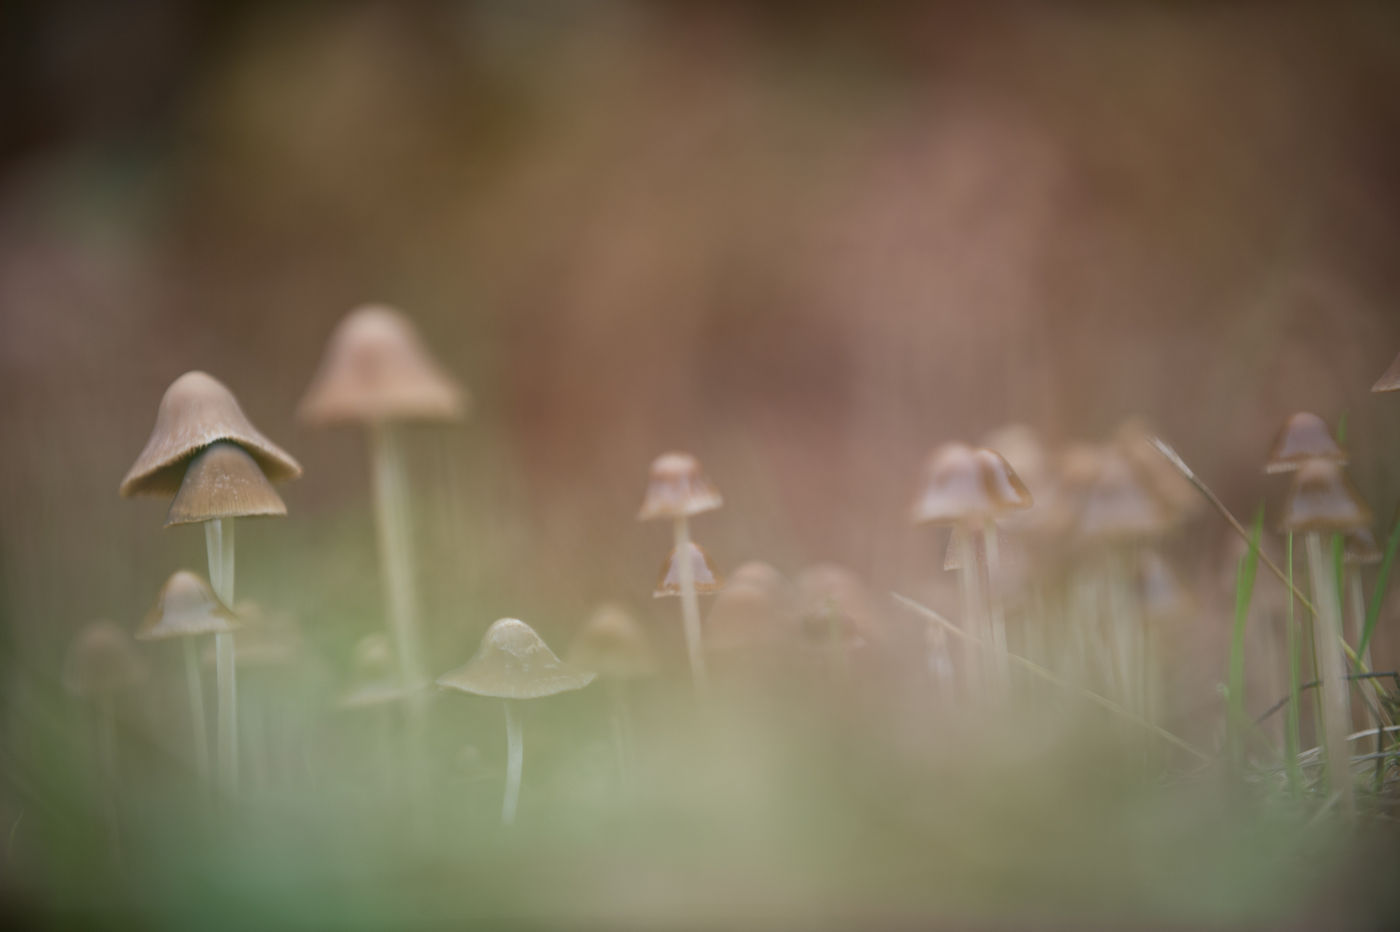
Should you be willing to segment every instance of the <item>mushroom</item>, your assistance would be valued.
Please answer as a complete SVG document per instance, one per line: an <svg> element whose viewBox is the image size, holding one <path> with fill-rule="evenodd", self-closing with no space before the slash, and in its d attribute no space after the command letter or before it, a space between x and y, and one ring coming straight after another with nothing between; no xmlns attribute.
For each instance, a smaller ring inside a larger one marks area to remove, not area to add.
<svg viewBox="0 0 1400 932"><path fill-rule="evenodd" d="M1371 391L1377 393L1388 392L1400 390L1400 355L1397 355L1390 365L1382 375L1372 387Z"/></svg>
<svg viewBox="0 0 1400 932"><path fill-rule="evenodd" d="M174 494L166 526L203 522L212 588L226 606L233 603L235 568L234 518L285 514L285 507L270 483L299 477L302 467L252 426L229 390L220 382L203 372L189 372L176 379L162 397L152 434L119 489L122 496ZM233 632L216 632L219 783L230 796L238 790L237 706Z"/></svg>
<svg viewBox="0 0 1400 932"><path fill-rule="evenodd" d="M1304 534L1317 624L1313 634L1322 694L1324 742L1329 785L1341 798L1343 810L1350 815L1354 810L1347 738L1350 723L1349 692L1337 582L1331 562L1324 555L1323 534L1344 533L1371 525L1371 514L1347 479L1340 464L1331 458L1308 460L1296 471L1284 506L1283 531Z"/></svg>
<svg viewBox="0 0 1400 932"><path fill-rule="evenodd" d="M1265 469L1267 473L1293 472L1311 460L1321 459L1343 464L1347 463L1347 455L1334 438L1325 421L1316 415L1308 412L1298 412L1288 418L1276 436Z"/></svg>
<svg viewBox="0 0 1400 932"><path fill-rule="evenodd" d="M522 724L514 703L520 700L539 698L582 688L594 680L596 674L577 671L565 665L531 627L518 619L502 618L488 628L477 651L468 663L437 678L438 687L504 700L508 751L507 775L502 811L502 823L509 825L514 821L519 796L523 759Z"/></svg>
<svg viewBox="0 0 1400 932"><path fill-rule="evenodd" d="M697 459L691 453L669 452L657 457L651 465L648 484L637 520L672 519L674 531L674 546L668 567L675 567L674 592L657 590L656 595L680 594L688 656L695 688L702 693L706 688L706 672L697 595L701 581L696 577L697 563L693 558L675 561L675 553L692 552L688 520L692 516L719 508L723 501L721 495L704 474ZM701 572L709 569L701 551ZM712 590L719 587L711 571ZM663 571L663 584L669 576Z"/></svg>
<svg viewBox="0 0 1400 932"><path fill-rule="evenodd" d="M355 424L366 428L369 439L379 552L385 588L386 610L404 685L416 698L413 703L415 718L421 718L425 708L418 688L428 682L419 628L407 483L399 426L405 423L457 423L465 417L470 403L466 391L434 362L408 319L396 310L380 306L363 306L349 313L332 332L318 369L298 407L298 417L313 426Z"/></svg>
<svg viewBox="0 0 1400 932"><path fill-rule="evenodd" d="M155 604L135 633L136 640L154 641L178 638L182 642L185 672L193 731L196 763L201 779L208 782L210 765L202 680L196 644L197 637L233 632L239 626L235 614L219 600L208 583L195 572L180 569L167 579L157 596Z"/></svg>
<svg viewBox="0 0 1400 932"><path fill-rule="evenodd" d="M577 670L592 673L603 679L607 685L612 706L611 721L620 777L626 782L630 769L632 738L631 717L627 702L627 681L653 676L657 670L656 656L643 630L629 612L619 605L607 603L598 607L571 642L566 656L568 665Z"/></svg>
<svg viewBox="0 0 1400 932"><path fill-rule="evenodd" d="M774 647L792 637L791 596L787 582L776 568L761 561L749 561L736 568L717 593L704 624L706 650L713 652L732 652L753 649L761 650Z"/></svg>
<svg viewBox="0 0 1400 932"><path fill-rule="evenodd" d="M909 514L914 524L952 525L962 586L964 621L987 647L978 661L987 674L1005 680L1007 669L1005 630L995 626L991 609L986 556L995 557L994 521L1003 515L1031 506L1030 494L1000 454L984 449L978 450L961 443L947 443L936 450L925 460L921 488ZM980 535L989 552L978 553L975 535Z"/></svg>

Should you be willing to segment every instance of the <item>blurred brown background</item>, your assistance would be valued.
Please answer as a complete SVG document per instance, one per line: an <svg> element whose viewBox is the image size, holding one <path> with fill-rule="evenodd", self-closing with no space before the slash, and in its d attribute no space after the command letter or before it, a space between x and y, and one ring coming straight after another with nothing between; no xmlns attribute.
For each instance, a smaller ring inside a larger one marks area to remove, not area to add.
<svg viewBox="0 0 1400 932"><path fill-rule="evenodd" d="M428 610L438 624L479 630L499 614L516 614L548 628L604 595L644 601L668 538L632 521L650 457L673 446L698 453L728 501L695 528L725 566L762 555L788 570L817 559L843 560L884 583L914 576L936 548L902 526L919 458L935 443L1024 419L1056 441L1103 436L1128 414L1143 413L1244 513L1278 490L1256 472L1276 423L1297 407L1348 420L1357 481L1384 518L1400 494L1400 401L1366 391L1400 346L1400 6L1386 3L821 4L805 3L388 3L203 5L12 2L0 18L0 601L20 655L47 667L76 626L99 614L134 622L172 568L204 565L197 532L160 530L165 503L119 501L115 486L144 442L162 389L183 370L202 367L230 384L257 425L303 460L307 476L284 490L291 516L241 532L239 589L335 625L341 612L369 631L377 600L362 437L302 428L291 416L335 320L366 300L401 306L477 398L473 420L453 434L415 437Z"/></svg>

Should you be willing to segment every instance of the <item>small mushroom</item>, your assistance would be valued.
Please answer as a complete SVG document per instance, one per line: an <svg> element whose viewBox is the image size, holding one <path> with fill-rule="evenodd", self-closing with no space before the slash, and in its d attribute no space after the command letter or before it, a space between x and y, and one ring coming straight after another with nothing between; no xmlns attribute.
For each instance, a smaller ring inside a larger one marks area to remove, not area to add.
<svg viewBox="0 0 1400 932"><path fill-rule="evenodd" d="M668 567L674 565L677 571L674 581L675 592L665 591L666 575L663 571L663 585L658 587L656 595L680 594L682 601L682 610L688 657L695 686L700 693L706 690L706 673L697 592L703 590L704 580L695 573L708 570L708 561L702 559L699 566L692 560L673 561L676 552L690 552L691 542L688 520L692 516L719 508L722 504L722 497L703 472L697 459L689 453L669 452L657 457L651 465L648 484L637 516L639 520L671 519L673 523L674 537L673 560L668 562Z"/></svg>
<svg viewBox="0 0 1400 932"><path fill-rule="evenodd" d="M842 566L828 563L806 567L795 578L799 632L803 637L823 650L833 675L844 676L848 669L848 654L882 638L876 610L867 587L854 572Z"/></svg>
<svg viewBox="0 0 1400 932"><path fill-rule="evenodd" d="M466 417L470 396L431 357L407 317L396 310L380 306L363 306L349 313L331 334L318 369L298 406L298 418L314 426L349 424L364 426L369 436L379 554L385 586L386 610L404 685L416 697L428 679L419 626L410 518L410 498L398 425L406 423L455 423ZM421 701L413 701L414 718L420 725L425 709Z"/></svg>
<svg viewBox="0 0 1400 932"><path fill-rule="evenodd" d="M103 619L89 624L80 631L68 650L62 672L62 682L69 692L92 703L96 716L97 748L102 777L109 786L117 779L115 696L139 684L147 676L147 667L124 630L113 622Z"/></svg>
<svg viewBox="0 0 1400 932"><path fill-rule="evenodd" d="M594 673L605 681L612 705L611 722L619 774L625 784L631 771L632 723L627 697L627 681L654 675L658 669L655 654L643 630L629 612L617 604L607 603L598 607L572 641L567 654L567 665L577 670Z"/></svg>
<svg viewBox="0 0 1400 932"><path fill-rule="evenodd" d="M1298 412L1288 418L1276 436L1264 470L1268 473L1293 472L1311 460L1327 460L1340 464L1347 463L1347 455L1334 438L1325 421L1316 415L1308 412Z"/></svg>
<svg viewBox="0 0 1400 932"><path fill-rule="evenodd" d="M1369 527L1372 519L1370 511L1345 476L1342 465L1331 457L1305 461L1296 471L1285 503L1282 530L1304 535L1317 622L1314 628L1314 643L1323 698L1323 723L1329 784L1341 797L1344 812L1354 813L1353 787L1350 774L1347 735L1351 721L1347 663L1342 650L1344 636L1339 607L1338 586L1331 560L1324 557L1323 536Z"/></svg>
<svg viewBox="0 0 1400 932"><path fill-rule="evenodd" d="M161 588L153 607L137 630L135 637L139 640L165 640L178 638L182 645L197 768L202 780L208 781L209 773L209 756L202 681L196 644L197 637L230 633L238 628L238 620L234 613L220 601L208 583L196 573L181 569L173 574Z"/></svg>
<svg viewBox="0 0 1400 932"><path fill-rule="evenodd" d="M508 825L514 821L519 796L523 759L522 726L515 703L520 700L544 697L582 688L592 682L596 674L572 669L564 664L532 628L518 619L504 618L493 623L487 630L477 651L468 663L439 677L436 682L439 687L504 700L508 748L507 775L501 822Z"/></svg>
<svg viewBox="0 0 1400 932"><path fill-rule="evenodd" d="M723 586L723 579L712 563L703 547L693 542L688 541L673 548L658 575L658 581L652 597L684 596L687 591L686 580L690 582L690 590L699 594L710 594L718 591Z"/></svg>
<svg viewBox="0 0 1400 932"><path fill-rule="evenodd" d="M1377 393L1400 391L1400 355L1397 355L1390 365L1373 386L1371 391Z"/></svg>

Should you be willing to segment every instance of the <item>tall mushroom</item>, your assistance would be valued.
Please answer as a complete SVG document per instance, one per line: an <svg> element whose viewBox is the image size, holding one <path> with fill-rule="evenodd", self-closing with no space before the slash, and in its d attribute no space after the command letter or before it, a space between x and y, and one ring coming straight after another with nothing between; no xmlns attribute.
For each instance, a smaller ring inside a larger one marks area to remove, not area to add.
<svg viewBox="0 0 1400 932"><path fill-rule="evenodd" d="M468 663L437 678L438 687L504 700L508 751L507 774L502 811L502 823L509 825L514 821L518 802L523 764L523 732L520 714L514 705L520 700L545 697L587 686L596 676L591 672L580 672L565 665L531 627L518 619L504 618L493 623L487 630L477 651Z"/></svg>
<svg viewBox="0 0 1400 932"><path fill-rule="evenodd" d="M196 643L198 637L231 633L239 626L234 613L219 600L208 583L196 573L184 569L173 573L162 587L152 608L136 632L135 639L154 641L178 638L182 643L197 770L203 780L208 781L210 766L202 680Z"/></svg>
<svg viewBox="0 0 1400 932"><path fill-rule="evenodd" d="M1332 459L1317 459L1306 462L1294 475L1284 508L1283 531L1304 534L1312 589L1312 601L1318 617L1314 640L1323 700L1324 746L1329 784L1333 792L1339 794L1344 811L1351 813L1354 807L1347 741L1350 720L1347 664L1342 650L1343 636L1337 580L1331 561L1324 555L1323 536L1370 526L1372 516L1346 477L1341 466Z"/></svg>
<svg viewBox="0 0 1400 932"><path fill-rule="evenodd" d="M688 521L690 517L719 508L723 502L722 496L704 474L697 459L689 453L671 452L657 457L651 465L648 485L638 516L638 520L672 519L674 532L674 554L692 552ZM676 587L681 598L688 656L695 688L703 692L706 687L706 674L695 575L696 564L691 558L674 562L677 572Z"/></svg>
<svg viewBox="0 0 1400 932"><path fill-rule="evenodd" d="M220 382L203 372L188 372L172 383L161 400L152 434L119 489L122 496L174 494L166 526L194 523L204 524L210 583L225 606L233 603L235 566L234 517L285 514L285 507L270 483L299 477L302 468L291 457L251 426L231 392ZM237 717L233 633L216 633L218 700L218 750L220 786L228 794L236 793L238 780Z"/></svg>
<svg viewBox="0 0 1400 932"><path fill-rule="evenodd" d="M386 612L405 688L413 694L414 718L420 718L425 708L420 688L429 682L418 621L410 515L410 500L399 427L407 423L457 423L466 416L469 396L430 356L409 320L397 310L379 306L364 306L353 311L342 320L331 335L319 367L299 405L298 416L311 425L358 424L366 429L369 440L378 544L385 589Z"/></svg>

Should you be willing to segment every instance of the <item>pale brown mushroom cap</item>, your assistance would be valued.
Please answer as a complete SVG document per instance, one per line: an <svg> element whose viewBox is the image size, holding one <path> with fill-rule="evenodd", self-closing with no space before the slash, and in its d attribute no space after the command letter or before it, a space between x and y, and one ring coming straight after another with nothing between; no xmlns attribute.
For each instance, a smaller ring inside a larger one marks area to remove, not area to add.
<svg viewBox="0 0 1400 932"><path fill-rule="evenodd" d="M682 555L680 548L672 548L667 560L663 565L660 572L658 582L653 594L656 598L681 595L680 559L689 559L696 592L702 594L714 592L720 589L724 580L712 563L703 547L691 541L686 547L686 553Z"/></svg>
<svg viewBox="0 0 1400 932"><path fill-rule="evenodd" d="M787 584L780 570L768 563L760 560L750 560L736 567L728 576L727 585L732 586L746 583L770 590L776 593Z"/></svg>
<svg viewBox="0 0 1400 932"><path fill-rule="evenodd" d="M959 523L976 526L1014 511L1030 507L1030 493L1003 457L991 450L975 449L960 443L949 443L940 447L926 459L923 470L923 484L918 497L909 510L912 522L942 524Z"/></svg>
<svg viewBox="0 0 1400 932"><path fill-rule="evenodd" d="M655 675L658 666L655 654L643 630L631 614L620 606L609 603L598 607L571 642L567 655L567 664L576 670L591 672L606 678L631 679Z"/></svg>
<svg viewBox="0 0 1400 932"><path fill-rule="evenodd" d="M123 629L111 621L103 619L89 624L80 632L71 645L65 658L62 676L63 685L72 694L87 698L110 693L135 685L146 677L147 665L137 653L131 639Z"/></svg>
<svg viewBox="0 0 1400 932"><path fill-rule="evenodd" d="M1325 459L1307 461L1295 472L1285 503L1281 531L1296 533L1322 533L1345 532L1372 525L1372 514L1353 486L1339 463Z"/></svg>
<svg viewBox="0 0 1400 932"><path fill-rule="evenodd" d="M692 454L681 452L669 452L657 457L651 464L648 483L642 504L637 515L638 520L687 517L719 508L723 502L722 496L705 475L698 460Z"/></svg>
<svg viewBox="0 0 1400 932"><path fill-rule="evenodd" d="M157 640L175 637L194 636L231 632L239 627L237 615L220 601L204 578L189 570L180 570L171 575L162 587L152 608L136 632L135 637L140 640Z"/></svg>
<svg viewBox="0 0 1400 932"><path fill-rule="evenodd" d="M189 462L179 488L167 514L166 527L207 521L215 519L262 516L285 516L286 506L255 460L243 447L229 441L218 441L197 452Z"/></svg>
<svg viewBox="0 0 1400 932"><path fill-rule="evenodd" d="M1400 390L1400 355L1397 355L1388 368L1371 388L1372 392L1380 393Z"/></svg>
<svg viewBox="0 0 1400 932"><path fill-rule="evenodd" d="M298 417L311 424L366 423L393 421L455 422L463 419L470 403L466 391L431 358L409 319L395 309L379 306L365 306L352 311L335 327L316 373L298 407Z"/></svg>
<svg viewBox="0 0 1400 932"><path fill-rule="evenodd" d="M119 491L122 497L137 495L173 495L179 490L187 461L193 454L217 441L230 441L243 447L251 454L269 481L278 482L297 478L303 473L299 464L252 425L227 387L206 373L193 371L180 376L168 387L160 402L154 427L145 447L122 482Z"/></svg>
<svg viewBox="0 0 1400 932"><path fill-rule="evenodd" d="M791 614L780 579L777 584L764 583L750 574L741 577L737 572L717 594L704 623L704 647L710 651L728 651L773 646L789 638L793 632Z"/></svg>
<svg viewBox="0 0 1400 932"><path fill-rule="evenodd" d="M824 646L828 644L834 631L843 646L854 647L881 639L882 634L875 605L865 584L854 572L843 566L827 563L807 567L797 575L795 583L800 631L805 638Z"/></svg>
<svg viewBox="0 0 1400 932"><path fill-rule="evenodd" d="M1140 477L1129 461L1117 449L1109 448L1102 451L1095 476L1079 497L1078 533L1089 542L1108 542L1148 538L1162 534L1173 526L1173 516L1170 509Z"/></svg>
<svg viewBox="0 0 1400 932"><path fill-rule="evenodd" d="M1336 441L1325 421L1316 415L1308 412L1298 412L1288 418L1276 436L1265 469L1267 473L1292 472L1310 460L1322 459L1342 464L1347 463L1347 455Z"/></svg>
<svg viewBox="0 0 1400 932"><path fill-rule="evenodd" d="M581 688L593 681L595 674L571 669L562 662L532 628L518 619L504 618L492 624L485 634L477 652L468 663L439 677L436 682L439 686L478 695L507 699L539 698Z"/></svg>
<svg viewBox="0 0 1400 932"><path fill-rule="evenodd" d="M1014 423L1004 426L985 435L981 445L1000 454L1028 488L1035 488L1048 476L1049 464L1045 449L1035 430L1026 424Z"/></svg>

